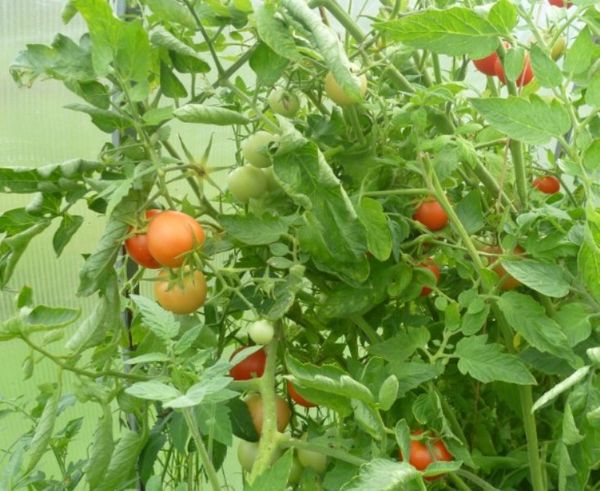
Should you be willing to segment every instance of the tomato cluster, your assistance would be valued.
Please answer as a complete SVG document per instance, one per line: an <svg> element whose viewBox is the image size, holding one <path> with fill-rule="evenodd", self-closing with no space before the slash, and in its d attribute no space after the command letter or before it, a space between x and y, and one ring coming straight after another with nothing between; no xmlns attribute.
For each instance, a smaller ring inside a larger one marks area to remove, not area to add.
<svg viewBox="0 0 600 491"><path fill-rule="evenodd" d="M178 211L164 211L153 209L145 212L145 222L141 228L133 230L134 235L125 240L125 248L129 255L137 264L150 269L157 269L161 267L172 268L180 268L184 263L187 255L205 242L205 234L203 228L193 217ZM158 302L163 308L178 314L188 314L194 312L206 302L207 286L206 280L202 272L183 269L176 275L171 275L167 269L163 269L154 280L154 294ZM171 281L172 276L178 280Z"/></svg>

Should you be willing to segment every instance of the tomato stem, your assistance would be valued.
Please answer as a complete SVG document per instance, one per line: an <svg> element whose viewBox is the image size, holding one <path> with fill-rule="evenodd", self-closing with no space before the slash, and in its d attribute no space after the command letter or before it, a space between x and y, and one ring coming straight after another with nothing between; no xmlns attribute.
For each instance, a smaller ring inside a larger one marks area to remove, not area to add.
<svg viewBox="0 0 600 491"><path fill-rule="evenodd" d="M208 479L213 491L219 491L221 488L217 474L210 457L202 440L202 437L198 428L192 408L184 408L182 411L184 418L189 429L197 449L204 468L208 477Z"/></svg>
<svg viewBox="0 0 600 491"><path fill-rule="evenodd" d="M532 412L533 401L531 385L521 385L518 387L520 398L520 402L522 411L522 415L527 441L527 448L529 460L530 474L534 491L543 491L545 488L541 460L540 458L537 431L535 417Z"/></svg>
<svg viewBox="0 0 600 491"><path fill-rule="evenodd" d="M325 445L313 443L291 437L286 435L280 434L279 437L279 446L285 448L294 448L317 452L353 465L358 466L362 465L368 462L368 461L357 456L351 454L343 450Z"/></svg>

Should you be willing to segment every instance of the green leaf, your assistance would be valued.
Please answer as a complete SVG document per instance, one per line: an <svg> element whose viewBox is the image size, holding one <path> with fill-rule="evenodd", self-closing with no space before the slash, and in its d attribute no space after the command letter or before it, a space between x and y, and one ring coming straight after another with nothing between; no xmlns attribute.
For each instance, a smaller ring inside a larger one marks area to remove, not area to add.
<svg viewBox="0 0 600 491"><path fill-rule="evenodd" d="M176 99L179 98L187 97L188 93L186 88L173 72L169 66L162 61L160 64L160 81L161 89L165 96Z"/></svg>
<svg viewBox="0 0 600 491"><path fill-rule="evenodd" d="M600 139L596 139L587 147L583 156L583 161L584 165L589 171L593 172L597 170L600 166Z"/></svg>
<svg viewBox="0 0 600 491"><path fill-rule="evenodd" d="M378 396L378 404L380 409L384 411L389 410L395 401L398 395L399 387L399 382L397 377L392 374L383 382L380 388Z"/></svg>
<svg viewBox="0 0 600 491"><path fill-rule="evenodd" d="M481 202L480 192L475 188L457 204L455 209L458 216L465 228L470 234L474 234L483 228L485 224Z"/></svg>
<svg viewBox="0 0 600 491"><path fill-rule="evenodd" d="M77 295L88 296L101 289L104 289L109 278L114 272L114 264L119 253L123 239L126 235L128 231L128 224L116 219L114 215L110 219L101 238L96 247L94 253L87 258L80 272L80 283Z"/></svg>
<svg viewBox="0 0 600 491"><path fill-rule="evenodd" d="M119 31L120 35L116 47L114 64L122 79L128 81L133 81L138 83L138 85L147 80L150 71L152 51L147 31L145 30L141 19L137 19L121 24Z"/></svg>
<svg viewBox="0 0 600 491"><path fill-rule="evenodd" d="M587 88L585 98L586 103L596 108L600 108L600 73L596 73Z"/></svg>
<svg viewBox="0 0 600 491"><path fill-rule="evenodd" d="M72 323L80 316L80 309L75 309L59 307L50 307L43 305L38 305L31 310L24 319L30 326L51 327L55 328L59 327L63 327Z"/></svg>
<svg viewBox="0 0 600 491"><path fill-rule="evenodd" d="M443 475L451 472L455 472L460 469L462 465L462 461L439 461L437 462L432 462L423 472L423 476L430 478Z"/></svg>
<svg viewBox="0 0 600 491"><path fill-rule="evenodd" d="M294 376L294 379L299 381L302 386L345 397L349 399L356 399L364 402L369 405L373 405L375 401L372 393L366 386L355 380L351 376L341 369L332 365L324 365L318 366L308 363L303 363L288 353L286 353L286 365L290 374Z"/></svg>
<svg viewBox="0 0 600 491"><path fill-rule="evenodd" d="M306 3L293 0L282 0L281 2L292 16L300 22L311 32L315 47L324 59L325 63L344 92L350 99L356 102L360 102L362 98L360 92L359 79L351 73L351 64L341 42L331 28L323 23L320 16L310 8Z"/></svg>
<svg viewBox="0 0 600 491"><path fill-rule="evenodd" d="M550 297L559 298L566 296L569 292L569 284L560 267L554 264L544 263L531 259L517 259L513 260L502 260L501 263L508 273L525 285L534 290L542 294Z"/></svg>
<svg viewBox="0 0 600 491"><path fill-rule="evenodd" d="M89 459L86 468L85 475L90 489L96 489L104 479L106 471L109 465L114 447L113 436L113 429L112 408L108 405L102 405L103 415L99 420L96 429Z"/></svg>
<svg viewBox="0 0 600 491"><path fill-rule="evenodd" d="M49 220L43 219L34 225L21 232L5 238L0 243L0 288L5 287L11 277L18 262L32 239L43 232L50 224Z"/></svg>
<svg viewBox="0 0 600 491"><path fill-rule="evenodd" d="M390 362L400 362L407 359L419 348L425 348L431 337L429 330L425 327L413 328L409 327L403 332L378 344L371 345L367 349L370 354L378 356Z"/></svg>
<svg viewBox="0 0 600 491"><path fill-rule="evenodd" d="M261 4L255 10L256 26L259 38L274 52L278 55L291 61L301 61L302 58L296 47L293 37L289 29L277 15L275 7L269 4Z"/></svg>
<svg viewBox="0 0 600 491"><path fill-rule="evenodd" d="M238 241L251 246L265 245L277 242L283 234L286 234L290 225L296 218L295 216L283 217L272 215L264 215L260 217L250 214L245 215L221 215L219 221L229 235Z"/></svg>
<svg viewBox="0 0 600 491"><path fill-rule="evenodd" d="M566 379L556 385L542 395L533 405L532 412L536 411L555 399L560 395L577 384L586 377L590 370L590 366L585 366L578 369Z"/></svg>
<svg viewBox="0 0 600 491"><path fill-rule="evenodd" d="M95 125L101 130L107 133L111 133L118 129L123 130L129 127L132 124L125 118L113 111L99 108L78 103L74 104L69 104L64 107L74 111L82 112L90 116L94 125Z"/></svg>
<svg viewBox="0 0 600 491"><path fill-rule="evenodd" d="M143 399L161 401L161 402L172 400L182 395L178 390L170 386L157 381L151 380L153 381L142 382L138 382L126 388L125 392L135 397Z"/></svg>
<svg viewBox="0 0 600 491"><path fill-rule="evenodd" d="M246 124L250 122L248 118L239 112L219 107L208 106L197 104L187 104L174 111L174 116L184 122L205 124L222 126L238 124Z"/></svg>
<svg viewBox="0 0 600 491"><path fill-rule="evenodd" d="M433 380L443 374L444 368L441 363L431 364L420 362L402 362L390 361L390 371L394 373L398 380L398 397L403 397L410 391L420 386L427 381Z"/></svg>
<svg viewBox="0 0 600 491"><path fill-rule="evenodd" d="M223 404L217 405L213 404L201 405L195 407L195 415L200 430L203 435L211 436L211 437L227 446L231 447L233 443L233 434L229 408Z"/></svg>
<svg viewBox="0 0 600 491"><path fill-rule="evenodd" d="M165 407L169 407L177 409L191 407L195 406L201 403L206 399L213 402L216 400L221 401L236 397L237 393L226 389L232 380L230 377L221 376L219 377L207 378L205 377L198 383L189 388L185 394L165 403Z"/></svg>
<svg viewBox="0 0 600 491"><path fill-rule="evenodd" d="M368 250L374 257L380 261L385 261L390 257L392 249L392 238L387 218L384 212L382 204L378 201L367 197L363 197L357 209L358 216L366 231L367 237Z"/></svg>
<svg viewBox="0 0 600 491"><path fill-rule="evenodd" d="M578 257L578 270L586 287L591 294L598 299L600 299L600 251L596 248L586 242L581 247Z"/></svg>
<svg viewBox="0 0 600 491"><path fill-rule="evenodd" d="M487 344L487 335L462 338L456 345L455 356L459 357L458 367L462 374L467 374L484 383L499 381L521 385L530 385L536 383L535 379L523 363L514 355L501 352L501 346L495 343Z"/></svg>
<svg viewBox="0 0 600 491"><path fill-rule="evenodd" d="M420 490L424 486L419 472L414 467L407 463L381 459L374 459L361 467L359 475L343 487L341 491L396 491L400 490L407 491Z"/></svg>
<svg viewBox="0 0 600 491"><path fill-rule="evenodd" d="M494 128L506 134L511 138L533 145L546 144L553 138L562 137L569 129L571 125L568 113L562 104L555 100L549 104L537 96L532 96L528 99L513 96L506 98L471 99L471 103Z"/></svg>
<svg viewBox="0 0 600 491"><path fill-rule="evenodd" d="M497 29L504 34L511 33L518 23L518 11L514 4L508 0L500 0L494 4L490 10L488 17L488 21Z"/></svg>
<svg viewBox="0 0 600 491"><path fill-rule="evenodd" d="M137 295L131 295L131 298L140 311L144 322L156 336L165 341L169 341L177 336L180 330L180 324L172 313L164 309L155 302L145 297Z"/></svg>
<svg viewBox="0 0 600 491"><path fill-rule="evenodd" d="M84 219L82 216L72 215L68 214L63 215L61 222L53 237L53 248L58 258L61 255L65 247L79 229L83 223Z"/></svg>
<svg viewBox="0 0 600 491"><path fill-rule="evenodd" d="M99 491L113 491L120 488L124 483L133 482L132 480L135 476L136 467L136 463L147 439L147 435L134 432L125 429L112 454L109 465L101 481L96 489Z"/></svg>
<svg viewBox="0 0 600 491"><path fill-rule="evenodd" d="M288 479L292 467L293 455L292 451L288 450L283 456L278 459L276 463L260 475L247 489L247 491L262 491L266 490L273 491L285 491L288 487Z"/></svg>
<svg viewBox="0 0 600 491"><path fill-rule="evenodd" d="M152 32L150 36L150 40L153 45L157 47L166 49L170 51L172 55L177 54L182 56L186 59L193 59L195 64L197 64L200 72L206 72L210 71L210 67L200 56L196 50L178 38L173 34L161 26L157 26ZM175 63L176 69L181 71L178 63Z"/></svg>
<svg viewBox="0 0 600 491"><path fill-rule="evenodd" d="M35 468L45 453L52 438L53 433L58 411L58 407L60 398L60 392L56 389L46 402L44 409L39 419L36 424L35 430L28 452L28 459L24 474L27 474Z"/></svg>
<svg viewBox="0 0 600 491"><path fill-rule="evenodd" d="M566 53L564 64L564 71L578 74L587 71L592 62L595 49L594 41L590 29L586 26L579 34Z"/></svg>
<svg viewBox="0 0 600 491"><path fill-rule="evenodd" d="M505 33L502 25L495 25L490 21L479 15L471 9L462 7L452 7L444 10L430 9L409 14L397 19L376 24L377 28L385 31L395 40L400 41L415 48L428 49L437 53L459 56L466 55L473 59L480 59L495 51L499 44L499 36ZM501 9L497 9L494 18L505 18Z"/></svg>
<svg viewBox="0 0 600 491"><path fill-rule="evenodd" d="M299 231L301 246L312 255L313 260L319 269L336 274L345 281L354 282L362 282L368 277L369 267L366 257L367 241L365 230L349 200L344 189L319 150L316 144L305 140L295 133L290 133L281 139L281 146L274 156L273 168L278 180L287 194L293 199L296 204L305 208L304 225Z"/></svg>
<svg viewBox="0 0 600 491"><path fill-rule="evenodd" d="M273 321L277 321L283 317L293 305L297 294L303 288L303 280L305 269L304 267L297 268L293 265L284 283L277 283L274 289L273 296L273 302L267 304L267 308L262 314L265 319Z"/></svg>
<svg viewBox="0 0 600 491"><path fill-rule="evenodd" d="M179 24L189 29L196 30L197 26L194 17L188 8L176 0L144 0L144 3L149 6L152 11L160 18L165 21Z"/></svg>
<svg viewBox="0 0 600 491"><path fill-rule="evenodd" d="M542 87L552 88L557 87L562 83L563 76L555 61L550 58L538 45L533 44L530 49L532 69L536 79Z"/></svg>
<svg viewBox="0 0 600 491"><path fill-rule="evenodd" d="M150 363L161 362L166 362L170 360L169 356L164 353L158 352L153 353L146 353L135 357L127 358L124 362L125 364L130 365Z"/></svg>
<svg viewBox="0 0 600 491"><path fill-rule="evenodd" d="M249 62L250 66L257 76L258 84L268 86L274 85L283 75L289 63L289 60L280 56L265 44L260 43L252 53Z"/></svg>
<svg viewBox="0 0 600 491"><path fill-rule="evenodd" d="M582 303L568 303L560 306L557 312L553 315L553 319L559 323L568 340L569 346L573 347L585 340L591 335L592 329L590 318L590 313L587 306Z"/></svg>
<svg viewBox="0 0 600 491"><path fill-rule="evenodd" d="M255 428L247 405L239 398L232 398L226 402L226 406L229 408L230 412L231 423L233 434L238 437L251 442L256 442L260 438Z"/></svg>
<svg viewBox="0 0 600 491"><path fill-rule="evenodd" d="M584 440L584 436L580 433L577 427L572 411L570 404L567 403L564 410L562 426L562 434L561 439L565 445L574 445Z"/></svg>
<svg viewBox="0 0 600 491"><path fill-rule="evenodd" d="M498 305L510 326L525 339L528 343L539 351L549 353L566 360L572 365L577 364L577 358L569 347L567 338L555 321L547 316L544 308L531 297L515 292L508 292L503 294L499 301Z"/></svg>
<svg viewBox="0 0 600 491"><path fill-rule="evenodd" d="M375 439L381 442L384 432L384 427L383 425L377 409L372 406L367 404L360 400L354 399L351 402L353 413L353 417L361 429Z"/></svg>

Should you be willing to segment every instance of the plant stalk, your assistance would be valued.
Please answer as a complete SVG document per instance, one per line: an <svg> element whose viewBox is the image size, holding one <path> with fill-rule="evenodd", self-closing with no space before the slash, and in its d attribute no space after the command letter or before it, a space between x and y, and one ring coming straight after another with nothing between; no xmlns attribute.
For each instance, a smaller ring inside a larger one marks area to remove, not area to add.
<svg viewBox="0 0 600 491"><path fill-rule="evenodd" d="M533 491L545 491L543 472L539 451L539 447L535 417L532 412L533 401L532 394L532 390L530 385L518 385L522 415L527 441L527 447L530 471L530 475L532 482Z"/></svg>
<svg viewBox="0 0 600 491"><path fill-rule="evenodd" d="M219 479L210 457L202 440L202 438L196 422L191 408L184 408L182 411L187 425L194 441L204 468L207 474L209 482L213 490L214 491L219 491L221 486L220 487Z"/></svg>

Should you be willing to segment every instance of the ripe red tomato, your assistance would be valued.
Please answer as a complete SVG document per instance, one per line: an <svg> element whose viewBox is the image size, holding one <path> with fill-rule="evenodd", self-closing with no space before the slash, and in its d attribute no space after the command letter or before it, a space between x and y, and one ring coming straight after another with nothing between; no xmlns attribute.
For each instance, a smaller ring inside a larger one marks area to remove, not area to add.
<svg viewBox="0 0 600 491"><path fill-rule="evenodd" d="M565 3L564 0L548 0L548 3L551 5L562 8L565 7ZM569 8L574 4L570 2L568 2L567 4L566 2L566 7Z"/></svg>
<svg viewBox="0 0 600 491"><path fill-rule="evenodd" d="M207 285L205 277L201 271L195 271L192 273L185 273L181 281L169 281L169 275L167 271L162 271L159 275L154 283L154 295L159 304L165 309L175 313L183 315L192 313L202 306L205 302L207 293Z"/></svg>
<svg viewBox="0 0 600 491"><path fill-rule="evenodd" d="M263 404L262 397L257 393L248 396L245 400L252 418L256 430L258 434L262 434L263 422ZM279 432L283 432L288 425L291 417L291 410L286 401L278 395L275 396L276 411L277 429Z"/></svg>
<svg viewBox="0 0 600 491"><path fill-rule="evenodd" d="M424 471L432 462L441 461L452 461L452 455L450 454L442 441L438 439L434 439L428 443L418 440L412 440L410 444L409 455L409 463L419 471ZM399 450L398 458L402 461L403 459L402 452ZM414 431L412 435L418 435L422 433L421 431ZM429 477L428 480L433 480L433 477Z"/></svg>
<svg viewBox="0 0 600 491"><path fill-rule="evenodd" d="M448 224L448 216L439 202L433 199L429 199L421 204L417 209L413 216L413 219L421 223L430 230L435 231L442 229Z"/></svg>
<svg viewBox="0 0 600 491"><path fill-rule="evenodd" d="M260 349L252 354L230 369L229 375L236 380L248 380L254 377L258 378L262 376L264 372L266 363L266 353L264 349ZM231 356L230 360L239 352L248 347L242 346L234 351Z"/></svg>
<svg viewBox="0 0 600 491"><path fill-rule="evenodd" d="M495 76L496 73L495 68L495 63L498 58L497 54L494 50L491 54L484 58L473 60L473 63L477 69L477 70L486 75L491 76Z"/></svg>
<svg viewBox="0 0 600 491"><path fill-rule="evenodd" d="M531 65L530 58L526 53L524 61L524 66L523 70L515 82L518 87L522 87L527 85L533 80L534 76ZM495 69L496 75L500 80L504 84L506 84L506 78L503 66L501 60L498 58L495 62Z"/></svg>
<svg viewBox="0 0 600 491"><path fill-rule="evenodd" d="M147 235L144 233L137 234L127 239L124 244L127 252L132 259L138 264L150 269L156 269L160 267L160 264L152 256L148 248L148 244ZM145 216L147 220L161 213L161 210L156 209L146 210Z"/></svg>
<svg viewBox="0 0 600 491"><path fill-rule="evenodd" d="M560 189L560 181L556 177L552 176L537 177L533 182L533 186L543 193L548 194L553 194L557 193Z"/></svg>
<svg viewBox="0 0 600 491"><path fill-rule="evenodd" d="M309 408L316 407L317 405L309 401L304 398L297 392L292 383L288 379L287 384L288 393L290 397L295 403L304 407Z"/></svg>
<svg viewBox="0 0 600 491"><path fill-rule="evenodd" d="M422 268L428 269L433 273L436 278L436 283L439 281L441 274L439 267L430 258L428 261L423 263L418 266ZM421 291L420 296L427 296L431 294L432 290L431 288L424 286Z"/></svg>
<svg viewBox="0 0 600 491"><path fill-rule="evenodd" d="M151 254L158 262L164 266L175 268L181 266L184 260L184 255L192 250L195 246L202 245L205 240L205 234L200 224L192 217L184 213L176 211L166 211L159 214L151 220L147 233L148 241L148 247Z"/></svg>

